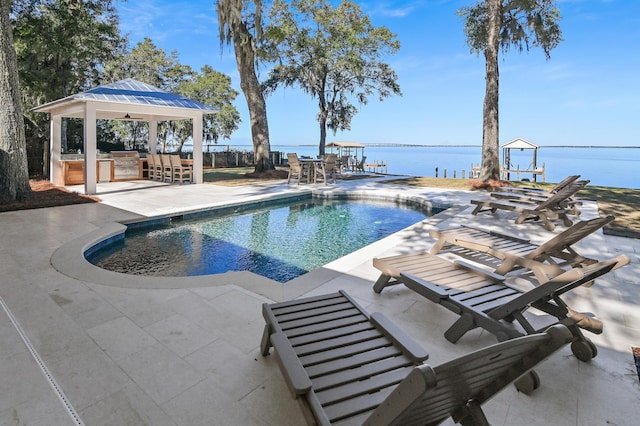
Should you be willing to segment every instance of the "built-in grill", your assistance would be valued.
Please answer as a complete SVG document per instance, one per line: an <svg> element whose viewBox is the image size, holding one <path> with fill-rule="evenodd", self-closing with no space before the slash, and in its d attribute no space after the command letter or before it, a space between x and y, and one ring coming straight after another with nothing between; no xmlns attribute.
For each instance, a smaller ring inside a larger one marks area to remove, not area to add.
<svg viewBox="0 0 640 426"><path fill-rule="evenodd" d="M114 180L138 179L140 177L141 173L140 157L138 151L112 151L111 156L114 162Z"/></svg>

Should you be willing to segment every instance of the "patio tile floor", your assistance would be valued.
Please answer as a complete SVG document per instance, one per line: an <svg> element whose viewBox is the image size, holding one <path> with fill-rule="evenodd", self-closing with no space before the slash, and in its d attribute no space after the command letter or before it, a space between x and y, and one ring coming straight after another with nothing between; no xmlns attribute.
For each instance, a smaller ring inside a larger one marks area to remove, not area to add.
<svg viewBox="0 0 640 426"><path fill-rule="evenodd" d="M0 296L4 308L0 312L0 424L73 425L304 425L302 413L286 388L274 358L260 356L259 345L263 327L261 303L345 289L369 311L382 311L430 351L430 362L436 364L495 342L494 336L476 329L454 345L443 339L444 330L455 320L455 316L400 286L375 294L371 287L378 275L370 259L430 247L432 241L427 233L431 227L473 222L497 231L525 234L535 241L545 241L550 234L537 224L518 225L488 216L470 217L469 200L482 194L429 188L389 187L374 179L342 182L335 186L345 190L402 193L459 206L284 285L281 290L260 291L260 278L234 273L210 279L210 285L158 289L124 288L71 277L56 270L51 260L55 250L111 222L149 217L245 200L254 200L285 192L308 191L309 186L297 187L280 183L228 188L211 185L165 185L149 182L98 184L100 203L16 212L0 213ZM579 243L580 250L602 259L625 253L632 263L570 296L573 309L596 312L606 325L602 336L589 335L598 347L599 355L587 365L576 360L566 347L537 368L543 385L530 397L508 388L485 405L487 416L494 425L634 425L640 413L640 386L630 347L640 345L640 240L607 236L597 233ZM18 333L24 335L61 392L57 392ZM597 215L596 203L586 202L583 217Z"/></svg>

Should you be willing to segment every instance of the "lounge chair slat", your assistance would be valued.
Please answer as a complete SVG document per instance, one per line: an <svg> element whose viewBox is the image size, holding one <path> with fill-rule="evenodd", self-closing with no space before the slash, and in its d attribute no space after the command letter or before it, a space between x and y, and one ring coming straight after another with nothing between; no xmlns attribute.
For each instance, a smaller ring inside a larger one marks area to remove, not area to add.
<svg viewBox="0 0 640 426"><path fill-rule="evenodd" d="M318 315L345 312L351 312L355 314L359 312L348 304L349 303L342 303L334 304L327 306L318 307L312 308L306 311L284 313L276 312L276 314L280 320L281 323L294 320L302 320L306 318L312 318Z"/></svg>
<svg viewBox="0 0 640 426"><path fill-rule="evenodd" d="M308 344L296 346L295 349L298 356L303 356L312 353L323 351L328 349L357 344L380 336L380 332L376 330L368 330L356 333L346 336L342 336L337 338L318 341Z"/></svg>
<svg viewBox="0 0 640 426"><path fill-rule="evenodd" d="M319 400L323 405L330 404L356 397L372 393L391 386L396 385L406 377L414 366L410 366L389 371L369 377L365 380L361 380L355 381L321 391L317 392L317 396Z"/></svg>
<svg viewBox="0 0 640 426"><path fill-rule="evenodd" d="M413 364L406 356L396 356L398 357L388 358L375 363L365 364L358 367L347 370L340 370L321 376L311 378L313 387L316 391L320 391L347 383L363 380L378 374L409 366L413 366Z"/></svg>
<svg viewBox="0 0 640 426"><path fill-rule="evenodd" d="M293 346L304 345L318 341L333 339L339 337L346 336L365 331L373 330L375 328L368 322L356 322L358 323L347 325L343 325L320 331L316 331L319 325L316 325L306 332L302 334L292 336L286 333ZM302 330L296 329L297 332Z"/></svg>
<svg viewBox="0 0 640 426"><path fill-rule="evenodd" d="M333 357L321 363L316 363L311 366L304 365L308 374L311 378L324 374L328 371L336 371L350 369L364 364L376 362L381 360L398 356L403 354L400 350L393 346L389 345L363 351L347 357Z"/></svg>
<svg viewBox="0 0 640 426"><path fill-rule="evenodd" d="M316 322L297 327L289 328L285 331L286 335L290 338L321 332L338 328L345 327L368 322L367 318L361 315L354 315L336 319L327 319L326 322Z"/></svg>
<svg viewBox="0 0 640 426"><path fill-rule="evenodd" d="M307 355L299 356L301 363L306 366L310 366L335 359L352 356L358 354L368 351L374 351L391 345L391 342L385 336L379 336L379 337L362 342L360 342L356 345L351 345L334 348L319 352L311 353Z"/></svg>
<svg viewBox="0 0 640 426"><path fill-rule="evenodd" d="M284 330L290 330L302 327L308 327L321 322L326 321L351 318L352 321L360 321L363 317L356 310L350 309L352 310L344 310L333 312L329 312L312 317L296 318L292 318L288 315L284 320L281 316L277 316L279 320L283 320L280 324Z"/></svg>

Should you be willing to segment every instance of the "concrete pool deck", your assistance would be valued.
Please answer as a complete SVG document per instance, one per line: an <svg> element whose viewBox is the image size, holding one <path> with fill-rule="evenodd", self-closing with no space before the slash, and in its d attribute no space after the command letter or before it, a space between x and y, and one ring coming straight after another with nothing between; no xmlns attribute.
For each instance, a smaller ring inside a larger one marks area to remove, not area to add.
<svg viewBox="0 0 640 426"><path fill-rule="evenodd" d="M176 287L154 288L148 284L135 288L136 279L114 275L110 284L90 275L79 278L60 271L59 262L83 264L84 260L71 257L54 259L61 248L82 240L111 223L122 222L306 190L333 191L334 186L270 183L235 187L208 185L164 185L146 181L98 185L100 203L0 213L0 378L0 424L71 425L304 425L303 415L287 389L273 356L261 357L259 345L264 323L261 314L261 303L344 289L370 312L381 311L430 351L429 363L437 364L496 342L492 335L475 329L454 345L444 340L443 333L457 317L401 286L376 294L371 289L378 275L371 258L431 247L433 241L428 234L429 228L471 223L542 242L551 234L538 224L515 225L506 214L470 216L470 198L483 197L482 193L385 185L378 179L340 181L336 187L354 191L422 196L436 204L449 204L455 207L290 282L262 292L263 278L241 272L201 278L198 286L176 279ZM577 244L582 254L603 259L626 253L632 263L569 295L570 305L577 310L595 312L605 325L603 335L586 334L597 344L599 355L588 364L576 360L567 346L536 368L543 385L531 396L521 395L511 386L483 406L493 425L633 425L640 414L640 386L630 347L640 345L640 240L606 236L598 232ZM583 207L583 219L597 215L597 203L588 201Z"/></svg>

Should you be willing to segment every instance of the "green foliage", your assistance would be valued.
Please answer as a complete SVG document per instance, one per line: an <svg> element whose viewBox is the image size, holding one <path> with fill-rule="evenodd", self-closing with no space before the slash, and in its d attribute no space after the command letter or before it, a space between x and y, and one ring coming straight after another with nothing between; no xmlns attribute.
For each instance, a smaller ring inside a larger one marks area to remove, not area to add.
<svg viewBox="0 0 640 426"><path fill-rule="evenodd" d="M120 36L116 11L111 0L14 0L10 16L13 31L14 45L16 49L25 123L25 134L29 151L38 152L46 145L49 133L48 119L46 114L32 113L30 108L79 92L95 85L100 81L104 64L110 60L121 50L125 40ZM43 171L30 166L33 172ZM63 146L67 144L64 137Z"/></svg>
<svg viewBox="0 0 640 426"><path fill-rule="evenodd" d="M204 119L204 131L216 144L220 138L229 139L232 133L237 130L240 122L241 122L240 115L233 103L238 94L231 86L231 79L228 75L215 71L212 67L205 65L195 77L178 85L177 89L177 93L187 97L220 109L219 113L206 115Z"/></svg>
<svg viewBox="0 0 640 426"><path fill-rule="evenodd" d="M543 49L546 57L550 58L550 51L562 41L562 33L559 26L560 12L555 6L555 0L502 0L501 5L500 28L500 45L504 53L512 46L516 47L518 51L529 50L531 46ZM484 0L471 7L465 7L458 10L457 14L465 20L465 32L471 51L478 54L486 50L488 37L488 3Z"/></svg>
<svg viewBox="0 0 640 426"><path fill-rule="evenodd" d="M351 121L357 112L354 102L366 104L370 96L377 94L380 102L393 94L401 95L396 73L382 60L383 56L396 53L401 46L395 35L387 27L374 27L358 5L350 1L344 0L335 8L326 0L296 0L289 2L276 0L271 11L269 24L266 28L261 56L265 61L277 62L263 86L266 93L271 93L281 86L298 86L318 101L319 111L317 118L321 126L320 150L323 154L327 127L334 132L350 129Z"/></svg>
<svg viewBox="0 0 640 426"><path fill-rule="evenodd" d="M204 132L216 141L220 138L228 138L237 128L241 118L232 103L237 95L236 91L232 89L230 77L214 70L209 66L203 66L201 75L187 66L181 64L175 51L169 54L156 46L151 39L145 38L128 52L108 64L105 71L107 81L116 81L127 78L132 78L168 91L176 93L220 109L220 113L204 116ZM158 124L159 141L163 152L170 150L181 151L183 144L191 137L193 128L191 120L175 120ZM135 121L116 121L109 121L109 129L117 141L121 141L129 149L136 148L148 139L148 127L146 123Z"/></svg>
<svg viewBox="0 0 640 426"><path fill-rule="evenodd" d="M219 35L220 42L222 47L224 43L229 44L236 39L242 45L251 44L252 39L261 39L262 35L262 0L256 0L250 1L242 0L217 0L216 7L218 19ZM244 37L237 37L243 34L244 32ZM251 35L251 37L246 36Z"/></svg>
<svg viewBox="0 0 640 426"><path fill-rule="evenodd" d="M145 38L128 52L124 52L105 65L104 81L113 82L127 78L132 78L168 91L172 91L180 84L188 80L195 74L189 66L180 64L177 51L173 51L169 53L155 45L151 39Z"/></svg>

